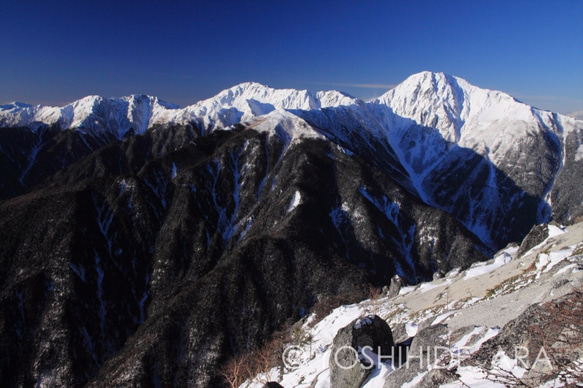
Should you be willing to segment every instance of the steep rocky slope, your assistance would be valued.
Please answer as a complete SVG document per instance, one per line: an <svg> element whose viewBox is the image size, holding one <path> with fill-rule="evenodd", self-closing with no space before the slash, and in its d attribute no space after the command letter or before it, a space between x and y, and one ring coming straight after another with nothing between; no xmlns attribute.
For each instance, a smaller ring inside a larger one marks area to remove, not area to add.
<svg viewBox="0 0 583 388"><path fill-rule="evenodd" d="M415 286L404 287L394 296L381 295L355 304L338 307L325 316L312 314L296 324L294 330L302 333L302 341L284 342L283 349L293 349L282 353L282 364L252 377L241 385L248 388L261 387L267 377L285 387L329 387L336 370L330 367L337 357L333 346L339 334L372 314L383 318L392 329L392 337L401 347L385 353L375 366L367 368L366 360L375 359L376 355L355 347L354 352L361 355L367 378L363 383L351 386L364 388L387 387L457 387L556 386L575 383L583 377L581 353L583 335L581 331L583 278L583 224L579 223L564 231L555 226L541 225L543 240L521 254L515 245L498 252L491 261L476 264L465 270L456 269L441 278Z"/></svg>
<svg viewBox="0 0 583 388"><path fill-rule="evenodd" d="M436 270L442 272L486 258L486 247L449 214L430 207L408 193L384 173L321 138L306 136L295 143L283 127L272 128L267 121L252 128L218 131L154 158L155 131L104 147L53 175L29 193L3 201L0 205L0 236L5 248L0 255L3 288L1 295L3 352L0 377L9 385L82 385L90 381L97 386L145 384L158 380L163 385L215 386L214 371L227 355L255 346L287 320L301 317L320 299L339 294L363 295L368 283L387 284L395 273L412 282L429 279Z"/></svg>

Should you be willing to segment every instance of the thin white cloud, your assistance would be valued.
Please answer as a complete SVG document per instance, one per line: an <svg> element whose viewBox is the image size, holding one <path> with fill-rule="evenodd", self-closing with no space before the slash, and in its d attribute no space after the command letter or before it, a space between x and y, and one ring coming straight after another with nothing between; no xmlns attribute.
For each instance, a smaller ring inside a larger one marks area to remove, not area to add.
<svg viewBox="0 0 583 388"><path fill-rule="evenodd" d="M383 89L388 90L393 88L397 86L396 84L386 84L364 83L345 83L323 82L317 82L316 85L323 85L335 87L350 87L354 88L373 89Z"/></svg>
<svg viewBox="0 0 583 388"><path fill-rule="evenodd" d="M583 111L575 111L577 112L573 112L566 114L566 115L576 119L579 120L583 120Z"/></svg>
<svg viewBox="0 0 583 388"><path fill-rule="evenodd" d="M542 101L562 101L569 100L569 99L556 96L546 95L539 95L519 94L510 94L519 99L524 99Z"/></svg>
<svg viewBox="0 0 583 388"><path fill-rule="evenodd" d="M580 99L554 95L546 95L526 94L516 93L511 95L524 103L543 109L564 114L573 117L577 116L580 112L583 105L583 100Z"/></svg>

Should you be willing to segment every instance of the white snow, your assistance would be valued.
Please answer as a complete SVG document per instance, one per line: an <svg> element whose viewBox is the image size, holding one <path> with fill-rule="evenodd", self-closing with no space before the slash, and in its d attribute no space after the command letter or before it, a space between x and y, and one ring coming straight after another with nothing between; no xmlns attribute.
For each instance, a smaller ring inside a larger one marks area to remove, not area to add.
<svg viewBox="0 0 583 388"><path fill-rule="evenodd" d="M309 330L312 340L310 344L298 348L300 354L306 362L300 365L300 367L285 374L279 383L285 387L308 387L310 382L318 376L318 386L323 387L328 386L329 380L327 373L332 341L339 330L364 314L360 305L350 305L348 306L342 306L334 310L326 317ZM263 385L259 383L251 387L260 387Z"/></svg>
<svg viewBox="0 0 583 388"><path fill-rule="evenodd" d="M301 204L301 195L299 191L295 191L288 207L287 212L289 213L295 209L295 208Z"/></svg>
<svg viewBox="0 0 583 388"><path fill-rule="evenodd" d="M542 272L545 273L549 272L553 267L566 258L570 256L573 252L573 248L562 250L560 251L552 252L548 255L544 253L540 255L540 259L541 267L536 266L539 268L544 268Z"/></svg>
<svg viewBox="0 0 583 388"><path fill-rule="evenodd" d="M212 131L217 128L226 128L239 122L250 123L259 117L269 114L274 111L317 110L328 107L354 104L356 100L337 91L330 91L313 93L305 90L283 89L275 89L253 82L246 82L223 91L214 97L202 101L178 111L170 118L170 122L182 123L197 121L204 127Z"/></svg>
<svg viewBox="0 0 583 388"><path fill-rule="evenodd" d="M417 323L413 323L409 322L410 323L406 323L405 328L406 332L409 337L413 337L416 335L419 328L419 326Z"/></svg>
<svg viewBox="0 0 583 388"><path fill-rule="evenodd" d="M154 124L171 121L172 116L178 112L178 107L167 103L155 97L143 95L132 95L124 97L106 99L99 96L88 96L62 107L52 107L40 105L36 106L15 103L0 107L0 124L7 126L27 126L36 129L35 123L43 123L49 125L58 125L62 130L71 129L76 129L83 133L93 133L100 138L100 132L110 132L120 139L132 128L136 134L141 134Z"/></svg>
<svg viewBox="0 0 583 388"><path fill-rule="evenodd" d="M535 251L545 245L549 240L566 232L567 231L563 228L558 227L554 225L549 224L548 226L547 224L548 235L546 239L545 240L529 250L529 251L524 254L527 255Z"/></svg>
<svg viewBox="0 0 583 388"><path fill-rule="evenodd" d="M82 264L76 265L71 262L70 261L69 265L72 270L79 276L84 283L86 283L86 272L85 268Z"/></svg>
<svg viewBox="0 0 583 388"><path fill-rule="evenodd" d="M394 366L392 365L390 361L383 363L379 362L377 357L375 361L375 367L365 382L360 386L363 388L383 388L386 380L387 376L395 370ZM366 350L367 358L374 360L376 355L368 350Z"/></svg>
<svg viewBox="0 0 583 388"><path fill-rule="evenodd" d="M177 174L177 168L175 163L173 161L172 166L172 170L171 175L172 179L176 178Z"/></svg>
<svg viewBox="0 0 583 388"><path fill-rule="evenodd" d="M104 272L101 266L101 260L96 251L95 253L95 265L97 280L97 297L100 305L99 310L100 323L101 337L104 341L105 337L105 333L106 312L106 306L105 302L103 298L103 286Z"/></svg>
<svg viewBox="0 0 583 388"><path fill-rule="evenodd" d="M566 232L564 228L561 228L555 225L549 224L548 227L548 238L552 238L560 235Z"/></svg>
<svg viewBox="0 0 583 388"><path fill-rule="evenodd" d="M404 295L409 293L417 289L419 287L417 286L405 286L407 287L402 287L399 291L399 295Z"/></svg>
<svg viewBox="0 0 583 388"><path fill-rule="evenodd" d="M39 152L44 146L43 139L43 131L37 131L38 135L38 138L34 144L31 150L28 158L27 165L22 171L21 175L18 179L21 185L23 184L23 181L28 173L32 168L36 160L37 156Z"/></svg>
<svg viewBox="0 0 583 388"><path fill-rule="evenodd" d="M486 334L482 337L471 347L470 352L472 354L476 352L481 348L482 344L499 334L501 328L497 327L492 327L494 328L488 328Z"/></svg>
<svg viewBox="0 0 583 388"><path fill-rule="evenodd" d="M457 354L461 353L466 356L473 354L479 350L483 343L496 336L500 332L500 328L496 327L492 328L481 326L477 326L469 333L460 338L456 343L451 346L452 353ZM473 344L469 345L468 344L472 340L476 338L477 336L478 340L473 342Z"/></svg>
<svg viewBox="0 0 583 388"><path fill-rule="evenodd" d="M468 270L466 272L464 279L470 279L474 277L489 273L509 262L512 260L512 256L507 252L503 252L495 258L492 263L488 264L484 263L479 263L475 264Z"/></svg>
<svg viewBox="0 0 583 388"><path fill-rule="evenodd" d="M436 325L444 321L451 316L457 313L457 311L448 311L448 312L441 314L435 318L431 324L432 325Z"/></svg>
<svg viewBox="0 0 583 388"><path fill-rule="evenodd" d="M574 160L577 161L583 160L583 144L580 144L575 153Z"/></svg>
<svg viewBox="0 0 583 388"><path fill-rule="evenodd" d="M290 144L297 143L300 139L311 138L324 138L324 136L315 131L305 120L289 112L282 110L275 110L257 119L249 128L261 132L265 132L276 136L285 144L286 148L290 146Z"/></svg>
<svg viewBox="0 0 583 388"><path fill-rule="evenodd" d="M106 240L108 245L109 251L111 255L112 245L113 242L109 235L109 230L114 217L113 210L105 202L99 207L96 202L98 200L94 198L97 214L97 220L101 233Z"/></svg>
<svg viewBox="0 0 583 388"><path fill-rule="evenodd" d="M562 268L553 275L554 276L560 277L562 274L568 271L577 271L578 264L570 264L570 265L566 265L566 266Z"/></svg>
<svg viewBox="0 0 583 388"><path fill-rule="evenodd" d="M476 318L466 308L474 311L491 309L493 300L500 297L498 306L506 309L512 294L484 298L483 293L514 278L516 271L527 280L534 274L540 274L551 264L556 265L567 259L569 263L559 271L567 276L580 260L580 256L572 256L573 251L578 245L571 241L568 249L554 249L540 248L548 254L523 256L509 262L508 257L515 255L518 247L511 247L500 251L491 262L473 268L480 269L468 282L466 278L467 272L451 271L446 278L437 279L428 283L404 288L402 293L392 298L384 296L376 300L366 300L356 304L337 308L317 323L315 315L310 315L301 327L311 340L297 348L297 368L285 369L282 375L271 374L283 386L306 388L311 386L329 387L329 364L333 339L339 330L354 321L354 328L360 328L370 322L369 314L373 311L387 322L393 330L399 325L403 325L408 338L415 336L419 327L447 322L449 327L447 341L454 365L479 351L483 344L500 333L500 327L512 317L485 323L482 316ZM491 371L469 366L458 366L457 372L461 380L443 387L504 387L502 383L494 383ZM374 366L363 387L383 387L388 374L392 372L393 366L366 348L356 350L363 359L372 360ZM520 359L513 359L500 352L493 360L498 370L508 369L519 376L523 371ZM448 304L423 301L435 298L443 290L437 289L447 284L449 288ZM539 303L541 293L536 287L542 286L535 282L529 286L535 289L516 297L532 295L526 303ZM421 372L403 386L414 387L422 381L426 372ZM439 358L430 368L446 366L447 358ZM555 274L551 273L540 280L545 282L556 282ZM467 286L474 283L480 284L481 291ZM264 384L254 381L250 387L259 388ZM536 263L543 256L543 262L538 264L538 269L528 263ZM515 292L521 292L516 285L511 285ZM464 332L456 334L459 328L465 328ZM471 290L478 293L471 297ZM557 229L558 234L565 231ZM416 308L417 301L421 302Z"/></svg>
<svg viewBox="0 0 583 388"><path fill-rule="evenodd" d="M508 372L516 377L520 378L527 372L525 368L521 367L518 360L511 358L505 354L504 350L499 350L497 354L493 358L492 363L495 369L502 370L500 371Z"/></svg>
<svg viewBox="0 0 583 388"><path fill-rule="evenodd" d="M487 379L487 373L483 369L473 366L462 366L457 368L456 373L460 376L458 381L452 383L440 385L440 388L462 388L466 387L479 388L507 388L504 384L495 382Z"/></svg>
<svg viewBox="0 0 583 388"><path fill-rule="evenodd" d="M402 119L392 123L397 126L395 135L400 137L410 124L405 118L425 127L435 127L446 141L457 143L461 146L477 150L482 143L488 149L493 151L493 161L499 155L504 155L514 144L513 140L528 131L528 126L516 127L511 130L499 131L498 128L514 123L538 124L538 116L543 121L550 121L550 113L534 109L501 92L478 88L459 78L446 75L442 73L422 72L411 76L396 87L372 102L378 105L388 106L393 113ZM435 155L419 155L414 156L435 160Z"/></svg>
<svg viewBox="0 0 583 388"><path fill-rule="evenodd" d="M422 283L418 288L421 293L425 293L431 290L451 284L451 279L446 279L446 280L440 283L434 282L430 282Z"/></svg>
<svg viewBox="0 0 583 388"><path fill-rule="evenodd" d="M352 135L345 133L347 128L363 128L366 133L357 134L365 143L368 135L378 139L384 137L397 154L409 174L412 185L426 202L430 203L431 199L425 192L423 181L429 172L438 166L448 149L443 141L471 149L488 157L496 166L515 145L518 140L532 133L550 130L559 138L573 131L583 129L583 122L530 107L501 92L478 88L460 78L438 73L422 72L411 76L379 98L366 102L335 91L310 92L306 90L276 89L253 82L243 83L224 90L215 96L181 109L152 96L138 95L107 99L99 96L89 96L61 107L35 106L19 103L14 103L0 106L0 125L38 127L36 123L57 124L63 129L76 129L84 133L110 131L120 140L131 129L140 134L156 124L198 124L204 133L220 128L228 129L239 123L251 124L260 119L268 119L272 123L294 116L296 121L308 119L319 127L328 129L330 138L346 140L350 145ZM413 148L407 150L401 142L405 136L412 136L408 129L414 124L436 130L416 135ZM574 155L576 162L583 157L583 146L580 146ZM333 117L324 112L328 108L338 108L338 115ZM355 151L342 146L347 153Z"/></svg>
<svg viewBox="0 0 583 388"><path fill-rule="evenodd" d="M496 168L502 168L509 155L516 154L523 139L550 138L564 145L566 134L583 131L583 121L537 109L522 103L505 93L479 88L462 79L441 73L422 72L413 75L377 99L365 102L336 91L311 92L306 90L276 89L253 82L242 83L225 90L215 96L181 109L151 96L139 95L107 99L97 96L89 96L62 107L33 106L17 103L0 106L0 126L27 126L36 132L42 123L79 131L88 146L85 136L92 136L104 144L112 139L107 133L120 140L130 132L141 134L156 124L171 124L196 125L204 135L217 129L231 129L240 123L278 137L284 142L285 150L301 139L323 137L333 140L345 154L378 151L378 146L393 150L408 175L399 182L415 192L429 205L438 206L430 183L433 176L440 173L441 162L454 150L466 148L484 157L485 163L489 163L490 173L487 179L489 194L480 198L471 198L472 207L461 221L487 245L492 246L492 215L505 210L505 203L497 196ZM547 198L556 176L550 176L539 196ZM408 265L410 236L403 236L401 244ZM458 201L467 201L467 192L462 191L451 199L453 208ZM583 157L583 144L573 155L577 162ZM518 176L508 176L518 182L526 172L521 170ZM547 215L540 211L541 221L546 221ZM446 211L452 209L440 202Z"/></svg>

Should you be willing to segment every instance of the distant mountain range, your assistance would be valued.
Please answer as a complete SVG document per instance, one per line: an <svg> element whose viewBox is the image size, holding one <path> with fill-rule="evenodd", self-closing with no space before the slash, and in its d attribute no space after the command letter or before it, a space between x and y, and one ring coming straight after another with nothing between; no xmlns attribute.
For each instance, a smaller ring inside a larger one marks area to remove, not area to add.
<svg viewBox="0 0 583 388"><path fill-rule="evenodd" d="M0 361L0 379L10 385L142 385L217 386L216 367L230 355L259 344L287 321L301 318L317 302L339 294L359 300L370 285L388 285L395 274L410 285L487 258L511 242L520 242L534 225L552 220L569 225L583 216L583 121L530 107L502 92L480 89L459 78L439 73L423 72L412 76L382 96L367 102L335 91L319 92L273 89L257 83L243 83L183 109L150 96L138 95L108 99L92 95L63 107L32 106L18 102L0 107L0 238L5 247L0 254L0 329L4 344Z"/></svg>

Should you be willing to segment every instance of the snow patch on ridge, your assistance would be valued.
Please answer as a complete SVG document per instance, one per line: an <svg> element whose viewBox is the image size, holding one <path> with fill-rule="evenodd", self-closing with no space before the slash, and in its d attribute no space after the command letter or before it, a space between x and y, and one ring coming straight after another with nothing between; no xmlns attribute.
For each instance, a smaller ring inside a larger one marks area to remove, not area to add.
<svg viewBox="0 0 583 388"><path fill-rule="evenodd" d="M575 154L574 160L577 161L583 160L583 144L581 144L577 149L576 153Z"/></svg>
<svg viewBox="0 0 583 388"><path fill-rule="evenodd" d="M292 212L295 208L301 204L302 200L302 199L301 195L299 191L295 191L295 193L294 193L289 206L287 210L287 214L288 213Z"/></svg>
<svg viewBox="0 0 583 388"><path fill-rule="evenodd" d="M303 119L289 112L281 110L275 110L270 113L260 118L247 128L277 136L287 147L293 143L297 143L300 139L313 138L325 139L325 137L317 132Z"/></svg>

